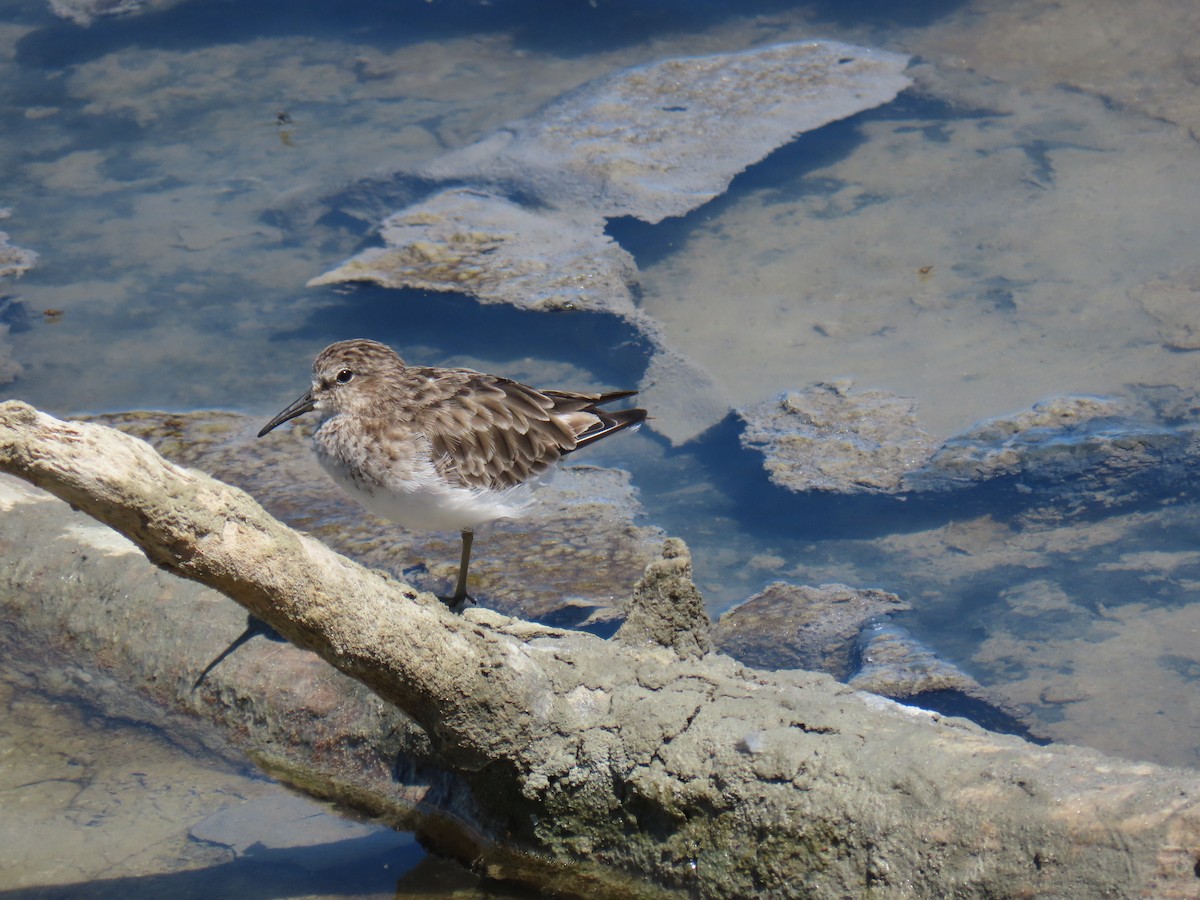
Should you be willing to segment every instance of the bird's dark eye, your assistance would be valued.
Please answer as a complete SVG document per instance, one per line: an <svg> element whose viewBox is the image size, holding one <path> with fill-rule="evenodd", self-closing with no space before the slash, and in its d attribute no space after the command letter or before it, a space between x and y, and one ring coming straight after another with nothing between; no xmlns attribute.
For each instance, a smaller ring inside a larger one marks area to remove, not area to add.
<svg viewBox="0 0 1200 900"><path fill-rule="evenodd" d="M354 373L348 369L342 369L335 375L336 381L340 384L347 384L353 379Z"/></svg>

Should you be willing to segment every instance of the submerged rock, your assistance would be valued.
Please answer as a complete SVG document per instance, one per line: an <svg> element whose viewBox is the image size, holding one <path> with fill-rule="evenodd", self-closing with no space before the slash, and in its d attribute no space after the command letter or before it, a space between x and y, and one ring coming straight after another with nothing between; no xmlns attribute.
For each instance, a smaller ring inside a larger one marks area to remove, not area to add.
<svg viewBox="0 0 1200 900"><path fill-rule="evenodd" d="M800 134L891 100L911 83L904 73L909 57L830 41L808 41L773 45L737 53L670 59L624 70L594 80L552 102L528 118L507 125L478 142L442 156L422 169L420 175L437 180L461 180L517 186L560 211L584 207L604 217L630 216L652 223L691 211L724 192L734 175Z"/></svg>
<svg viewBox="0 0 1200 900"><path fill-rule="evenodd" d="M12 347L8 337L9 329L7 325L0 324L0 385L8 384L16 379L23 371L22 367L13 357Z"/></svg>
<svg viewBox="0 0 1200 900"><path fill-rule="evenodd" d="M1200 350L1200 323L1197 319L1196 312L1200 299L1200 266L1192 266L1177 271L1167 276L1150 280L1129 291L1130 297L1136 302L1156 321L1163 344L1171 350Z"/></svg>
<svg viewBox="0 0 1200 900"><path fill-rule="evenodd" d="M990 420L946 442L928 465L905 480L911 491L955 491L992 483L1010 492L1022 508L1039 509L1038 517L1074 515L1084 510L1146 505L1157 509L1165 495L1178 499L1195 494L1191 473L1200 460L1200 442L1195 425L1174 427L1131 416L1124 404L1110 399L1088 397L1065 397L1049 400L1017 415Z"/></svg>
<svg viewBox="0 0 1200 900"><path fill-rule="evenodd" d="M851 675L855 662L856 643L865 625L880 615L911 609L910 605L894 594L879 590L854 588L839 584L828 584L815 587L776 582L720 617L714 629L713 640L716 647L747 665L767 669L803 669L826 672L843 681Z"/></svg>
<svg viewBox="0 0 1200 900"><path fill-rule="evenodd" d="M934 440L918 426L914 401L879 390L851 391L849 382L817 383L739 412L746 425L740 440L745 448L764 453L764 464L772 481L793 491L888 492L901 491L905 476L914 468L924 464L935 452Z"/></svg>
<svg viewBox="0 0 1200 900"><path fill-rule="evenodd" d="M12 245L8 234L0 230L0 278L7 277L18 277L33 267L38 257L37 252ZM0 220L6 219L12 214L8 208L0 208Z"/></svg>
<svg viewBox="0 0 1200 900"><path fill-rule="evenodd" d="M742 446L762 452L770 480L790 490L904 495L965 490L1004 480L1021 492L1032 482L1041 485L1038 502L1061 505L1128 502L1180 480L1185 470L1200 460L1200 445L1194 428L1149 423L1133 415L1130 404L1117 399L1082 395L1051 398L1023 411L986 420L936 446L919 426L913 401L881 391L850 392L849 385L820 383L739 412L745 424Z"/></svg>
<svg viewBox="0 0 1200 900"><path fill-rule="evenodd" d="M466 188L444 190L387 218L379 230L386 247L367 249L342 265L308 282L310 287L347 281L372 281L385 287L466 292L485 302L500 302L535 311L574 309L612 312L627 318L635 312L629 285L635 281L636 267L632 257L604 233L604 220L596 214L544 216L494 194Z"/></svg>
<svg viewBox="0 0 1200 900"><path fill-rule="evenodd" d="M912 609L894 593L832 584L815 587L776 582L720 618L712 635L718 649L753 667L774 669L797 668L826 672L853 688L941 714L967 718L984 728L1037 740L1027 716L954 665L942 659L889 618L891 614Z"/></svg>
<svg viewBox="0 0 1200 900"><path fill-rule="evenodd" d="M39 255L36 252L12 245L6 232L0 230L0 279L19 277L35 265ZM13 350L9 337L9 324L0 323L0 385L8 384L16 379L22 372L22 367L13 357ZM0 288L0 312L10 298ZM8 208L0 208L0 221L7 218L12 214Z"/></svg>
<svg viewBox="0 0 1200 900"><path fill-rule="evenodd" d="M276 865L292 865L311 872L373 862L390 856L399 870L416 862L423 854L413 835L381 829L375 825L351 820L323 811L307 798L283 794L223 808L190 827L189 835L192 839L229 848L238 856Z"/></svg>
<svg viewBox="0 0 1200 900"><path fill-rule="evenodd" d="M946 490L961 484L972 484L1008 476L1039 477L1045 480L1080 474L1083 470L1096 465L1122 442L1122 435L1131 436L1143 430L1127 419L1125 405L1114 399L1088 396L1064 396L1050 399L1034 405L1031 409L986 420L947 440L927 464L907 480L907 487L919 490Z"/></svg>
<svg viewBox="0 0 1200 900"><path fill-rule="evenodd" d="M954 665L940 658L901 626L885 619L878 619L868 624L860 633L855 648L857 669L847 682L850 687L891 698L905 704L944 714L966 718L992 731L1015 734L1040 743L1049 742L1035 733L1029 716L1009 703Z"/></svg>
<svg viewBox="0 0 1200 900"><path fill-rule="evenodd" d="M50 10L55 16L81 26L89 26L98 18L129 16L169 8L182 0L50 0Z"/></svg>

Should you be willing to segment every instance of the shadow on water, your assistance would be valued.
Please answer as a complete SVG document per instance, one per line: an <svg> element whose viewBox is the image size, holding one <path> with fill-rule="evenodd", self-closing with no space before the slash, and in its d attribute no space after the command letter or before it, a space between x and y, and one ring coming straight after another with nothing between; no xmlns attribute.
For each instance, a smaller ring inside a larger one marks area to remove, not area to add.
<svg viewBox="0 0 1200 900"><path fill-rule="evenodd" d="M587 385L558 385L564 389L594 389L602 386L635 387L646 367L652 347L637 330L614 315L580 311L551 313L523 311L507 304L484 304L464 295L405 289L387 289L365 285L327 290L330 302L313 310L299 327L277 333L276 340L310 339L318 343L365 336L391 345L405 356L407 347L413 364L445 365L455 358L465 357L498 362L535 358L541 363L552 361L586 369L592 377Z"/></svg>
<svg viewBox="0 0 1200 900"><path fill-rule="evenodd" d="M359 845L378 844L373 835L306 848L305 852L330 860L343 859L347 863L313 871L296 865L297 849L277 850L253 847L247 854L226 862L187 871L97 879L71 884L20 887L0 891L0 900L56 900L66 897L94 900L126 900L130 898L287 897L306 895L348 896L371 895L404 896L405 873L418 866L425 854L416 842L396 852L376 853L365 859Z"/></svg>
<svg viewBox="0 0 1200 900"><path fill-rule="evenodd" d="M899 3L886 0L860 0L848 3L843 0L820 0L798 3L794 0L751 0L737 4L721 0L673 0L652 4L629 0L590 0L592 2L539 4L534 15L522 14L524 24L517 32L519 45L527 49L548 51L570 56L642 43L658 35L701 32L731 20L798 12L813 21L813 37L823 37L821 26L825 23L883 33L890 28L926 26L964 6L964 0L908 0ZM755 24L764 31L765 42L771 41L771 29L781 27L766 19ZM519 8L520 4L505 4L510 11Z"/></svg>
<svg viewBox="0 0 1200 900"><path fill-rule="evenodd" d="M803 8L809 13L815 23L830 22L841 27L866 27L871 28L904 27L923 27L955 12L967 4L962 0L900 0L894 3L883 0L820 0L803 4Z"/></svg>
<svg viewBox="0 0 1200 900"><path fill-rule="evenodd" d="M388 49L425 41L445 40L476 34L512 33L517 48L569 57L643 44L655 37L707 31L727 21L796 10L795 0L754 0L733 5L725 0L674 0L651 5L633 0L598 0L549 4L536 0L396 4L379 0L346 3L335 0L301 0L286 4L227 4L195 0L131 17L99 17L88 27L42 16L32 17L31 25L43 25L19 41L18 60L22 65L55 68L92 59L133 45L180 51L263 38L310 35ZM865 0L849 3L826 0L798 5L801 12L811 17L816 38L822 23L871 31L926 26L964 5L962 0L892 2Z"/></svg>
<svg viewBox="0 0 1200 900"><path fill-rule="evenodd" d="M610 218L605 232L633 255L643 270L682 250L694 230L712 220L718 219L732 206L744 202L747 195L762 194L764 204L793 203L803 198L829 196L846 186L844 182L819 174L848 158L868 140L862 128L873 122L895 122L898 130L921 130L929 140L944 141L954 122L969 119L998 118L1006 114L983 108L965 108L909 90L904 92L892 102L806 132L734 176L725 192L693 211L652 225L632 217ZM841 214L854 214L873 198Z"/></svg>
<svg viewBox="0 0 1200 900"><path fill-rule="evenodd" d="M1053 473L1000 476L983 482L956 484L946 477L945 489L897 494L849 494L819 491L795 492L770 481L761 452L744 449L739 442L744 425L733 412L719 424L682 447L665 450L665 465L685 468L697 482L708 480L721 495L720 510L745 534L761 540L782 535L801 541L869 540L889 535L924 531L983 516L1020 527L1024 518L1036 513L1036 519L1083 525L1103 521L1117 514L1143 508L1158 510L1200 501L1200 483L1179 480L1174 467L1148 467L1117 479L1095 481L1087 468L1074 478ZM653 509L657 493L670 491L669 478L652 478L640 487ZM1151 543L1162 543L1161 535Z"/></svg>
<svg viewBox="0 0 1200 900"><path fill-rule="evenodd" d="M732 206L742 202L748 194L764 190L789 192L789 197L806 194L829 194L837 187L825 179L809 179L808 173L830 166L848 157L866 140L860 128L866 114L861 114L813 130L784 145L734 177L726 191L693 211L652 224L630 217L610 218L605 232L634 256L640 267L647 268L680 251L686 244L693 230L720 216Z"/></svg>
<svg viewBox="0 0 1200 900"><path fill-rule="evenodd" d="M285 4L228 4L194 0L131 17L100 17L86 28L57 19L18 41L18 62L27 66L56 68L93 59L134 46L182 52L229 43L247 43L260 39L311 35L326 40L340 40L362 45L388 48L482 32L506 31L514 27L514 16L501 5L477 3L407 3L401 13L393 3L377 2L340 3L335 0L302 0Z"/></svg>

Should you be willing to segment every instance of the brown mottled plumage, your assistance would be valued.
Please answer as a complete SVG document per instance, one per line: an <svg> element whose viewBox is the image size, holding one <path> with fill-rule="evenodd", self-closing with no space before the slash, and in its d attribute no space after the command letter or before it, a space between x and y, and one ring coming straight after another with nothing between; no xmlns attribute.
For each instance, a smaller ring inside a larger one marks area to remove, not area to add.
<svg viewBox="0 0 1200 900"><path fill-rule="evenodd" d="M467 599L466 582L474 527L497 518L517 516L530 504L531 485L563 455L644 420L647 412L638 408L607 412L601 405L636 394L632 391L592 394L539 390L514 381L470 370L409 366L391 348L374 341L358 339L335 343L324 349L314 361L312 389L277 415L259 433L260 437L289 419L316 409L323 419L313 439L319 462L340 486L372 512L415 530L460 529L463 537L463 552L453 605Z"/></svg>

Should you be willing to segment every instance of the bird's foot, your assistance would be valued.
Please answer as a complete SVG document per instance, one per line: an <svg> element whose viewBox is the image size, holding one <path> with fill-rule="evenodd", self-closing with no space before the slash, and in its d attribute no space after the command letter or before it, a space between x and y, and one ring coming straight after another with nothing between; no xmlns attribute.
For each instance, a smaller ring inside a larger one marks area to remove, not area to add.
<svg viewBox="0 0 1200 900"><path fill-rule="evenodd" d="M460 613L469 605L476 605L477 601L473 596L464 593L460 595L456 594L452 596L443 596L439 595L438 599L445 603L451 612Z"/></svg>

